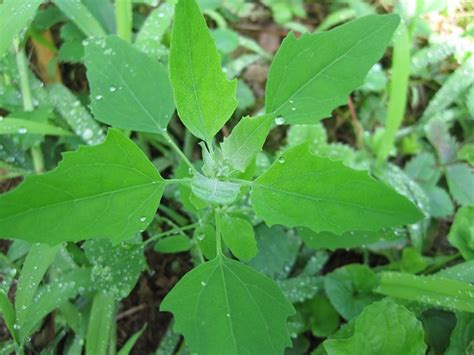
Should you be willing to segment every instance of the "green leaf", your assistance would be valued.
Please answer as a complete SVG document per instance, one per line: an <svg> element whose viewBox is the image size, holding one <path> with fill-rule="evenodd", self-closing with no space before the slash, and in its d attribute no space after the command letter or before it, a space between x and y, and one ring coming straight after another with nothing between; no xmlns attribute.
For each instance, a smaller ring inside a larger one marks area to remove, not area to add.
<svg viewBox="0 0 474 355"><path fill-rule="evenodd" d="M48 269L53 262L60 248L60 246L51 247L45 244L34 244L31 248L23 264L18 283L15 299L15 305L18 325L23 325L28 320L27 315L30 306L35 303L33 300L35 293Z"/></svg>
<svg viewBox="0 0 474 355"><path fill-rule="evenodd" d="M374 231L352 231L346 232L341 235L336 235L329 232L322 232L318 233L306 228L300 228L299 231L300 236L308 247L315 249L327 249L331 250L342 249L346 249L360 247L364 247L379 242L390 241L399 239L404 234L399 230L387 229L380 231L372 232Z"/></svg>
<svg viewBox="0 0 474 355"><path fill-rule="evenodd" d="M34 17L39 6L43 0L4 0L2 4L0 4L0 57L2 57L6 51L12 44L15 37L19 36L21 30L27 27Z"/></svg>
<svg viewBox="0 0 474 355"><path fill-rule="evenodd" d="M134 233L145 229L154 214L164 189L164 181L140 149L130 140L118 131L111 129L104 143L93 147L82 147L76 152L65 153L63 160L55 170L39 176L28 176L19 187L0 197L0 235L5 238L15 238L35 242L44 242L52 245L65 241L76 241L86 239L107 237L116 242L130 238Z"/></svg>
<svg viewBox="0 0 474 355"><path fill-rule="evenodd" d="M161 239L154 245L154 250L161 253L177 253L186 251L190 249L192 245L190 239L185 235L179 235L175 236L172 236Z"/></svg>
<svg viewBox="0 0 474 355"><path fill-rule="evenodd" d="M355 264L351 264L337 269L333 272L325 276L324 281L324 285L326 293L335 309L340 313L343 318L349 320L355 317L368 305L380 299L381 297L373 293L373 289L377 286L377 280L375 275L372 270L365 265Z"/></svg>
<svg viewBox="0 0 474 355"><path fill-rule="evenodd" d="M253 354L282 354L284 348L291 345L286 322L288 316L294 313L294 309L283 296L277 285L267 278L241 263L223 257L219 257L213 260L200 265L184 276L165 298L161 305L161 310L172 312L175 318L175 330L184 334L185 340L192 352L203 354L218 354L235 355L244 353Z"/></svg>
<svg viewBox="0 0 474 355"><path fill-rule="evenodd" d="M352 354L376 355L381 354L394 354L415 355L424 354L426 350L426 346L424 342L424 334L422 325L413 314L404 307L389 300L383 300L367 307L355 321L354 333L351 337L344 339L332 339L324 342L324 347L329 355Z"/></svg>
<svg viewBox="0 0 474 355"><path fill-rule="evenodd" d="M468 354L472 351L474 344L474 314L470 313L458 312L456 315L457 321L456 325L451 335L450 342L448 347L444 353L444 355L449 355Z"/></svg>
<svg viewBox="0 0 474 355"><path fill-rule="evenodd" d="M305 226L316 232L325 231L341 234L350 230L360 230L375 231L382 228L417 222L423 216L410 201L400 195L384 184L375 180L365 172L352 170L341 163L312 155L308 145L301 145L287 151L261 176L253 183L251 197L252 205L258 216L262 217L268 225L283 224L291 227L298 226Z"/></svg>
<svg viewBox="0 0 474 355"><path fill-rule="evenodd" d="M266 112L283 118L286 123L313 123L330 115L333 109L347 102L347 98L350 92L363 84L365 76L373 65L381 58L388 43L400 20L398 15L371 15L355 20L324 33L306 34L297 39L293 33L289 34L283 42L274 59L270 69L266 90Z"/></svg>
<svg viewBox="0 0 474 355"><path fill-rule="evenodd" d="M274 119L270 116L261 116L253 118L244 116L234 128L229 136L225 138L221 146L224 159L228 161L234 169L244 172L245 170L256 156L261 150L272 125Z"/></svg>
<svg viewBox="0 0 474 355"><path fill-rule="evenodd" d="M224 242L231 251L234 256L243 261L248 261L257 255L257 246L253 226L246 220L241 218L224 215L222 219L221 231Z"/></svg>
<svg viewBox="0 0 474 355"><path fill-rule="evenodd" d="M322 277L308 276L302 276L298 275L300 276L288 278L283 280L278 280L277 283L283 293L288 301L294 304L313 298L322 288Z"/></svg>
<svg viewBox="0 0 474 355"><path fill-rule="evenodd" d="M441 277L453 279L465 282L474 284L474 260L470 260L447 268L446 268L435 274Z"/></svg>
<svg viewBox="0 0 474 355"><path fill-rule="evenodd" d="M456 214L455 218L448 235L448 239L451 245L452 245L458 249L466 260L474 260L474 224L473 226L474 219L474 207L465 206L459 209Z"/></svg>
<svg viewBox="0 0 474 355"><path fill-rule="evenodd" d="M328 298L322 295L317 295L313 298L305 302L299 310L306 318L313 335L317 337L326 337L338 329L340 322L340 318L338 313L334 308L328 299Z"/></svg>
<svg viewBox="0 0 474 355"><path fill-rule="evenodd" d="M474 165L474 144L465 144L458 152L458 159L463 160L467 162L471 165ZM474 90L471 90L473 93L474 93ZM474 112L472 115L474 116ZM474 85L473 88L474 89ZM474 94L473 95L474 98Z"/></svg>
<svg viewBox="0 0 474 355"><path fill-rule="evenodd" d="M97 120L119 128L156 133L162 133L166 128L174 110L172 91L167 72L163 65L116 36L111 36L90 43L86 46L85 61L87 69L87 75L91 89L92 110Z"/></svg>
<svg viewBox="0 0 474 355"><path fill-rule="evenodd" d="M81 1L59 0L54 0L54 4L88 37L99 37L107 35L99 22L92 14L89 10Z"/></svg>
<svg viewBox="0 0 474 355"><path fill-rule="evenodd" d="M435 185L438 181L440 177L440 173L438 169L436 160L433 154L426 152L424 152L417 155L408 162L405 167L405 172L413 179L417 182L421 184L428 185Z"/></svg>
<svg viewBox="0 0 474 355"><path fill-rule="evenodd" d="M115 302L114 297L100 292L95 295L92 306L86 340L86 354L103 355L108 354L108 347L112 326L115 321Z"/></svg>
<svg viewBox="0 0 474 355"><path fill-rule="evenodd" d="M132 335L127 341L117 354L118 355L129 355L132 350L134 346L139 339L142 335L146 328L146 324L140 330Z"/></svg>
<svg viewBox="0 0 474 355"><path fill-rule="evenodd" d="M0 135L11 134L23 135L30 134L52 135L63 136L69 136L73 134L68 131L58 127L45 123L36 122L31 120L24 119L18 118L8 117L0 120Z"/></svg>
<svg viewBox="0 0 474 355"><path fill-rule="evenodd" d="M172 33L170 55L170 74L176 105L180 118L188 129L197 137L209 142L231 116L237 105L236 97L237 80L228 81L226 75L222 72L220 58L210 32L195 0L180 0L176 6L175 17Z"/></svg>
<svg viewBox="0 0 474 355"><path fill-rule="evenodd" d="M241 185L237 183L222 181L215 179L210 179L198 173L193 179L191 184L192 192L199 198L210 203L221 204L229 204L235 201L239 193L240 193Z"/></svg>
<svg viewBox="0 0 474 355"><path fill-rule="evenodd" d="M97 290L112 296L118 301L128 296L136 284L141 273L145 269L146 265L143 248L142 244L122 243L114 247L110 241L106 240L91 240L86 242L83 247L86 255L92 265L92 280Z"/></svg>
<svg viewBox="0 0 474 355"><path fill-rule="evenodd" d="M456 280L437 276L417 276L403 273L391 272L381 272L379 279L379 284L375 291L385 295L398 298L422 303L444 308L469 312L474 313L474 303L471 301L474 294L474 287L468 283L461 282Z"/></svg>
<svg viewBox="0 0 474 355"><path fill-rule="evenodd" d="M15 310L7 295L2 290L0 293L0 313L7 328L11 336L16 340L16 332L15 328L16 318Z"/></svg>
<svg viewBox="0 0 474 355"><path fill-rule="evenodd" d="M446 171L446 176L450 193L457 202L462 205L467 205L474 206L474 168L462 163L458 163L447 166Z"/></svg>
<svg viewBox="0 0 474 355"><path fill-rule="evenodd" d="M436 186L422 186L423 190L429 199L429 207L430 215L434 217L441 218L446 217L454 213L454 206L449 195L446 190L440 187Z"/></svg>
<svg viewBox="0 0 474 355"><path fill-rule="evenodd" d="M90 269L85 269L77 268L64 276L40 288L35 296L34 301L28 309L23 323L18 323L19 327L20 337L21 342L24 342L47 315L59 307L69 299L73 298L87 290L91 290L92 286Z"/></svg>
<svg viewBox="0 0 474 355"><path fill-rule="evenodd" d="M288 233L280 226L274 226L270 228L264 224L260 224L256 229L256 236L258 253L256 257L247 263L258 271L268 276L273 279L285 279L290 272L296 260L301 244L300 240L293 234Z"/></svg>

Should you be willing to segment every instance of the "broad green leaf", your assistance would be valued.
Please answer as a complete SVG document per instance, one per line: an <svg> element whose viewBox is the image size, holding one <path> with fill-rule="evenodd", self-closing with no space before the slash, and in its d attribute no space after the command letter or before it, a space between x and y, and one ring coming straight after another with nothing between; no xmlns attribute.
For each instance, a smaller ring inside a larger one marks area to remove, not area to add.
<svg viewBox="0 0 474 355"><path fill-rule="evenodd" d="M3 321L7 328L11 336L16 340L16 331L15 327L16 321L16 317L15 310L11 302L6 294L2 291L0 291L0 315L3 319Z"/></svg>
<svg viewBox="0 0 474 355"><path fill-rule="evenodd" d="M22 239L31 242L41 242L53 245L65 241L75 241L94 238L109 238L115 242L130 238L133 234L146 228L155 212L164 189L164 181L142 151L130 140L117 130L110 129L106 141L102 144L91 147L81 147L77 152L64 153L64 159L55 170L39 176L28 176L20 186L6 194L0 196L0 237Z"/></svg>
<svg viewBox="0 0 474 355"><path fill-rule="evenodd" d="M222 181L215 179L210 179L200 174L197 174L192 181L191 185L192 191L197 197L201 199L210 203L221 204L229 204L235 201L241 189L241 185L237 183Z"/></svg>
<svg viewBox="0 0 474 355"><path fill-rule="evenodd" d="M92 14L89 10L81 1L61 0L54 0L54 4L88 37L98 37L105 36L106 34L100 23L98 21Z"/></svg>
<svg viewBox="0 0 474 355"><path fill-rule="evenodd" d="M377 280L375 275L372 270L365 265L355 264L351 264L340 268L325 276L324 281L324 285L326 293L335 309L340 313L342 317L348 320L355 318L366 306L380 299L381 297L373 293L373 289L377 286Z"/></svg>
<svg viewBox="0 0 474 355"><path fill-rule="evenodd" d="M247 168L252 161L261 150L272 125L274 119L270 116L260 116L255 118L249 117L243 117L234 128L229 136L225 138L221 145L224 158L228 161L233 168L242 172Z"/></svg>
<svg viewBox="0 0 474 355"><path fill-rule="evenodd" d="M115 323L115 302L114 297L98 291L94 298L90 315L86 341L86 354L103 355L108 354L108 346L110 338L111 330L112 325Z"/></svg>
<svg viewBox="0 0 474 355"><path fill-rule="evenodd" d="M465 206L465 205L474 206L474 168L462 163L458 163L447 166L446 171L446 176L450 193L457 202L462 205Z"/></svg>
<svg viewBox="0 0 474 355"><path fill-rule="evenodd" d="M352 231L346 232L341 235L336 235L329 232L322 232L318 233L306 228L300 228L298 233L308 247L315 249L330 249L328 250L344 249L360 247L365 247L378 242L383 242L396 240L403 236L403 232L398 229L387 229L380 231L370 232L372 231Z"/></svg>
<svg viewBox="0 0 474 355"><path fill-rule="evenodd" d="M0 120L0 135L10 134L21 135L32 134L51 135L64 136L68 136L72 135L72 133L64 129L45 123L35 122L35 121L19 118L8 117Z"/></svg>
<svg viewBox="0 0 474 355"><path fill-rule="evenodd" d="M451 245L452 245L458 249L466 260L474 260L474 207L466 206L459 209L456 214L455 218L448 235L448 239Z"/></svg>
<svg viewBox="0 0 474 355"><path fill-rule="evenodd" d="M473 351L474 343L474 314L470 313L458 312L456 315L457 320L456 325L451 335L450 342L448 347L444 353L444 355L449 355L468 354Z"/></svg>
<svg viewBox="0 0 474 355"><path fill-rule="evenodd" d="M85 61L89 83L91 90L92 110L96 119L115 127L145 132L162 133L166 128L174 110L174 105L172 91L167 72L163 65L137 49L125 41L115 36L110 36L103 39L92 41L86 46Z"/></svg>
<svg viewBox="0 0 474 355"><path fill-rule="evenodd" d="M458 159L463 160L474 166L474 144L465 144L458 152ZM474 90L471 91L474 93ZM474 112L472 115L474 116ZM474 89L474 85L473 88ZM474 94L473 95L474 98Z"/></svg>
<svg viewBox="0 0 474 355"><path fill-rule="evenodd" d="M273 279L285 279L289 274L296 260L301 244L300 240L294 235L289 233L282 226L274 226L270 228L262 223L255 229L256 235L258 255L247 263L258 271L268 276Z"/></svg>
<svg viewBox="0 0 474 355"><path fill-rule="evenodd" d="M217 254L216 245L216 231L214 225L207 223L203 223L205 224L195 229L195 237L198 241L199 246L205 257L210 260L215 258Z"/></svg>
<svg viewBox="0 0 474 355"><path fill-rule="evenodd" d="M332 110L347 102L347 98L351 91L362 85L365 77L369 70L382 56L386 47L400 20L398 15L371 15L355 20L324 33L306 34L297 39L291 32L283 42L274 59L270 70L266 90L266 112L283 118L286 123L313 123L323 118L330 116Z"/></svg>
<svg viewBox="0 0 474 355"><path fill-rule="evenodd" d="M85 142L90 145L102 143L105 137L103 132L100 126L92 117L88 111L67 87L61 84L48 85L49 98L54 107L61 115L74 132Z"/></svg>
<svg viewBox="0 0 474 355"><path fill-rule="evenodd" d="M34 17L39 6L43 0L4 0L2 4L0 4L0 57L2 57L6 51L12 44L15 37L19 36L21 30L27 27Z"/></svg>
<svg viewBox="0 0 474 355"><path fill-rule="evenodd" d="M454 206L449 195L446 190L440 187L436 186L422 186L423 190L427 196L429 200L429 207L430 215L434 217L441 218L446 217L454 213Z"/></svg>
<svg viewBox="0 0 474 355"><path fill-rule="evenodd" d="M355 321L354 333L351 337L343 339L333 339L323 342L328 355L353 354L376 355L381 354L394 354L415 355L424 354L426 350L426 346L424 342L424 334L422 324L417 320L416 316L404 307L389 300L383 300L367 307Z"/></svg>
<svg viewBox="0 0 474 355"><path fill-rule="evenodd" d="M73 298L82 293L92 288L91 275L90 269L85 269L77 268L64 276L40 288L35 296L34 301L28 309L23 323L18 323L21 342L24 342L47 315L59 307L69 299Z"/></svg>
<svg viewBox="0 0 474 355"><path fill-rule="evenodd" d="M385 295L406 300L414 301L438 307L474 313L474 302L472 302L474 291L474 286L468 283L437 276L417 276L403 273L391 272L381 272L379 279L379 283L375 291Z"/></svg>
<svg viewBox="0 0 474 355"><path fill-rule="evenodd" d="M352 170L341 163L313 155L309 150L309 146L305 144L291 149L286 152L261 176L253 183L251 197L252 205L258 216L262 217L268 225L283 224L291 227L298 226L305 226L316 232L326 231L341 234L350 230L360 230L375 231L383 228L416 222L423 216L410 201L400 195L384 184L370 177L367 172Z"/></svg>
<svg viewBox="0 0 474 355"><path fill-rule="evenodd" d="M219 257L199 266L184 276L166 297L161 304L161 310L172 312L175 318L175 330L184 334L185 340L191 351L200 354L219 354L234 355L246 353L251 354L282 354L284 348L291 344L287 327L287 317L294 313L294 309L283 296L277 285L269 279L250 268L238 262L223 257Z"/></svg>
<svg viewBox="0 0 474 355"><path fill-rule="evenodd" d="M34 303L33 300L35 294L46 272L55 259L56 256L60 248L60 246L51 247L45 244L34 244L30 249L28 254L23 264L18 283L15 299L15 305L17 318L17 322L20 326L28 319L26 315L27 315L29 307Z"/></svg>
<svg viewBox="0 0 474 355"><path fill-rule="evenodd" d="M188 250L192 247L191 240L185 235L175 235L177 236L172 236L161 239L154 245L154 250L161 253L176 253L183 252Z"/></svg>
<svg viewBox="0 0 474 355"><path fill-rule="evenodd" d="M241 260L248 261L257 255L257 246L253 226L246 220L241 218L224 215L222 219L221 231L223 240L234 256Z"/></svg>
<svg viewBox="0 0 474 355"><path fill-rule="evenodd" d="M440 174L435 157L432 153L424 152L417 155L408 162L405 167L405 173L417 182L421 184L428 185L435 185L438 181L440 177Z"/></svg>
<svg viewBox="0 0 474 355"><path fill-rule="evenodd" d="M91 240L86 242L83 247L86 255L92 265L92 280L96 289L103 293L113 296L116 300L120 300L128 296L134 287L141 273L146 266L142 244L137 244L122 242L114 247L109 240Z"/></svg>
<svg viewBox="0 0 474 355"><path fill-rule="evenodd" d="M180 0L176 6L175 17L172 33L170 55L170 77L174 92L175 101L179 116L187 128L198 138L210 142L215 134L220 130L233 113L237 105L236 97L237 80L228 81L226 75L222 72L220 57L205 21L195 0Z"/></svg>

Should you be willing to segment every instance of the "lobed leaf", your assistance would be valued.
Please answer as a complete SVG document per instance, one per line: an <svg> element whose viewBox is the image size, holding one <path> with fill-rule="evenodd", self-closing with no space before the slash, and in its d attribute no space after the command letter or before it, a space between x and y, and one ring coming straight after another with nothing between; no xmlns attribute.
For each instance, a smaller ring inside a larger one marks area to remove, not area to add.
<svg viewBox="0 0 474 355"><path fill-rule="evenodd" d="M86 46L85 57L85 62L87 69L87 75L91 89L92 110L97 120L119 128L155 133L161 133L166 128L174 110L172 91L167 72L163 65L123 40L115 36L109 36L104 39L91 42Z"/></svg>
<svg viewBox="0 0 474 355"><path fill-rule="evenodd" d="M375 231L383 228L412 223L422 218L422 213L409 201L384 184L370 177L366 172L353 170L340 163L316 156L311 153L308 145L300 145L285 152L266 172L253 182L251 196L252 205L257 215L264 219L268 225L283 224L291 227L298 226L305 226L316 232L326 231L341 234L350 230L358 230Z"/></svg>
<svg viewBox="0 0 474 355"><path fill-rule="evenodd" d="M292 32L285 38L274 59L270 69L266 90L266 113L282 117L286 123L314 123L318 120L330 116L333 109L347 102L347 98L351 91L362 85L366 75L374 64L381 58L386 47L400 20L399 15L371 15L363 17L324 33L304 34L298 40Z"/></svg>
<svg viewBox="0 0 474 355"><path fill-rule="evenodd" d="M222 354L235 355L244 353L253 354L281 354L284 348L291 344L286 323L288 316L294 313L294 309L283 296L277 285L269 279L250 268L238 262L222 257L218 257L197 267L183 277L162 302L160 310L172 312L175 318L175 330L183 333L187 344L193 352L201 354Z"/></svg>
<svg viewBox="0 0 474 355"><path fill-rule="evenodd" d="M41 242L53 245L65 241L76 241L86 239L107 237L116 242L130 238L135 233L145 228L154 214L164 189L164 181L140 149L130 140L117 130L111 129L104 143L91 147L82 147L76 152L65 153L63 160L55 170L39 176L28 176L19 187L0 197L0 237L21 239L31 242Z"/></svg>
<svg viewBox="0 0 474 355"><path fill-rule="evenodd" d="M231 116L237 105L236 94L237 80L229 81L222 71L220 57L212 37L208 29L204 18L195 0L180 0L176 6L174 23L172 31L169 64L170 62L170 77L174 92L175 101L179 116L185 125L196 137L209 142Z"/></svg>

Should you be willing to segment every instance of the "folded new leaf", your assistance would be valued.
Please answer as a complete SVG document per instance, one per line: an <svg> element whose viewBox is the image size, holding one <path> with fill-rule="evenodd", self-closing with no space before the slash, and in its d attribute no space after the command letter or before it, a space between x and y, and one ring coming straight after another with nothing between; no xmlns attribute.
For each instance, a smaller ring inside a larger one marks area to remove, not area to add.
<svg viewBox="0 0 474 355"><path fill-rule="evenodd" d="M292 227L297 226L305 226L316 232L325 231L340 234L352 230L373 231L388 227L414 223L423 217L420 211L408 200L383 183L376 180L363 171L356 171L329 159L316 156L311 153L308 145L304 144L289 150L252 184L251 201L256 214L265 220L268 225L281 224Z"/></svg>
<svg viewBox="0 0 474 355"><path fill-rule="evenodd" d="M0 197L0 237L21 239L31 242L41 242L53 245L65 241L75 241L87 239L107 237L116 242L130 238L135 233L146 228L155 212L163 193L164 181L139 147L117 130L110 129L105 142L94 147L81 147L78 151L65 153L63 160L55 170L42 175L30 176L16 189Z"/></svg>
<svg viewBox="0 0 474 355"><path fill-rule="evenodd" d="M384 51L399 23L400 19L395 13L388 15L371 15L355 20L324 33L304 34L298 40L292 33L284 40L273 61L269 74L266 90L266 113L282 117L286 123L314 123L318 120L330 116L332 110L345 103L350 92L363 84L363 80L370 69L382 56Z"/></svg>
<svg viewBox="0 0 474 355"><path fill-rule="evenodd" d="M175 318L175 330L184 334L187 344L193 353L204 354L224 354L228 355L249 354L260 354L273 355L282 354L285 347L291 344L287 324L287 318L295 312L292 305L287 301L278 287L272 280L258 273L251 268L233 260L222 257L218 257L213 260L200 265L184 276L163 301L160 310L172 312Z"/></svg>

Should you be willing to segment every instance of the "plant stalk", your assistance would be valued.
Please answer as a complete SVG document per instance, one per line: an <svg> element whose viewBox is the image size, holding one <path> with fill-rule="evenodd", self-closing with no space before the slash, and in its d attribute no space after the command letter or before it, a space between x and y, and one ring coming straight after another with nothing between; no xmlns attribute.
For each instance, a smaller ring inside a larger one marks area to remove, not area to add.
<svg viewBox="0 0 474 355"><path fill-rule="evenodd" d="M115 13L116 21L117 35L122 39L130 43L132 42L132 0L115 0Z"/></svg>

